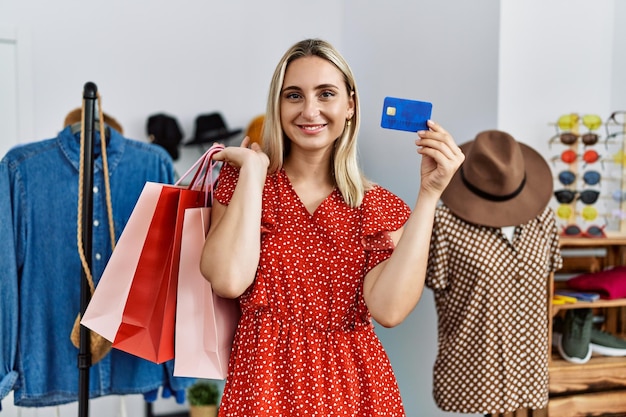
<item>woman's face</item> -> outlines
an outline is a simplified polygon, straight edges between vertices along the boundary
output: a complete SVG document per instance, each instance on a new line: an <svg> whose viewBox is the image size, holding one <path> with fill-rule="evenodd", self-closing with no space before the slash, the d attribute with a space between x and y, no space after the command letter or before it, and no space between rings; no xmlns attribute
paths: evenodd
<svg viewBox="0 0 626 417"><path fill-rule="evenodd" d="M282 88L280 102L281 125L285 133L292 143L291 147L299 147L305 150L325 149L333 145L334 141L342 134L347 119L351 118L354 112L354 101L351 94L347 91L342 73L332 64L325 59L315 56L309 56L296 59L289 64L286 71Z"/></svg>

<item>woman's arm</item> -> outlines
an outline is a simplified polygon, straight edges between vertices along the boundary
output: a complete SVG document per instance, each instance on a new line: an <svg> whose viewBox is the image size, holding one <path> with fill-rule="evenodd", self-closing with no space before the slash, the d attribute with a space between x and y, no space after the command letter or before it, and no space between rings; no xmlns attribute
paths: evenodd
<svg viewBox="0 0 626 417"><path fill-rule="evenodd" d="M391 234L396 246L390 258L376 266L366 275L364 283L364 297L369 310L375 320L385 327L392 327L401 323L413 310L420 298L423 291L435 210L441 195L453 176L464 160L464 155L450 134L437 124L429 120L429 131L418 132L419 138L416 142L418 153L422 155L421 176L420 187L415 207L403 228Z"/></svg>
<svg viewBox="0 0 626 417"><path fill-rule="evenodd" d="M215 155L213 159L223 161L239 168L239 178L230 202L226 207L215 200L211 212L211 226L203 250L200 266L201 272L212 285L214 291L222 297L235 298L241 295L254 281L260 254L260 232L262 196L269 160L256 143L248 146L250 142L247 136L240 147L228 147Z"/></svg>

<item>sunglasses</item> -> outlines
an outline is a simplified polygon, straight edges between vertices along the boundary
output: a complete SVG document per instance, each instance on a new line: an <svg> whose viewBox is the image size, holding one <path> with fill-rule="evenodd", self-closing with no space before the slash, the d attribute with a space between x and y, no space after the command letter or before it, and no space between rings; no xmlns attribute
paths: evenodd
<svg viewBox="0 0 626 417"><path fill-rule="evenodd" d="M596 219L600 215L598 211L595 207L591 206L585 206L581 212L575 212L571 206L567 204L561 204L556 211L556 215L560 218L566 220L570 219L574 214L579 215L586 221L592 221ZM616 213L611 213L614 215Z"/></svg>
<svg viewBox="0 0 626 417"><path fill-rule="evenodd" d="M561 234L562 236L573 237L603 238L606 238L606 234L604 231L605 226L599 226L595 225L589 226L586 230L582 230L579 226L574 224L571 224L564 227Z"/></svg>
<svg viewBox="0 0 626 417"><path fill-rule="evenodd" d="M562 133L553 136L549 141L549 146L551 146L557 139L561 141L562 144L567 145L572 145L576 143L579 138L582 142L585 146L591 146L596 144L599 140L598 134L592 133L586 133L582 135L577 134L570 132Z"/></svg>
<svg viewBox="0 0 626 417"><path fill-rule="evenodd" d="M595 190L585 190L581 192L579 191L564 189L553 192L558 202L562 204L568 204L573 202L574 200L579 199L585 204L594 204L598 199L600 192Z"/></svg>
<svg viewBox="0 0 626 417"><path fill-rule="evenodd" d="M588 185L595 185L599 184L602 177L599 172L594 170L590 170L585 172L582 177L584 183ZM573 184L576 180L577 176L573 171L569 170L563 170L558 175L558 179L561 184L565 185L569 185Z"/></svg>
<svg viewBox="0 0 626 417"><path fill-rule="evenodd" d="M626 153L621 149L615 153L611 155L611 161L617 164L621 164L622 166L626 167Z"/></svg>
<svg viewBox="0 0 626 417"><path fill-rule="evenodd" d="M591 149L586 151L581 155L577 154L573 149L567 149L561 153L560 157L556 156L552 158L553 162L560 158L564 163L571 164L577 161L580 156L586 164L591 164L596 162L600 160L600 156L597 151Z"/></svg>
<svg viewBox="0 0 626 417"><path fill-rule="evenodd" d="M570 113L559 117L556 124L561 130L572 130L576 126L578 126L581 122L585 126L590 130L595 130L599 128L602 124L602 120L600 116L595 114L588 114L581 117L576 113Z"/></svg>
<svg viewBox="0 0 626 417"><path fill-rule="evenodd" d="M616 202L621 203L625 201L626 201L626 190L613 190L615 191L611 192L611 199Z"/></svg>
<svg viewBox="0 0 626 417"><path fill-rule="evenodd" d="M607 126L612 124L617 125L626 125L626 111L614 111L609 117L606 122Z"/></svg>
<svg viewBox="0 0 626 417"><path fill-rule="evenodd" d="M605 145L608 149L608 144L612 142L613 139L619 136L626 134L626 111L614 111L609 117L605 123L606 135ZM619 126L623 127L621 131L611 133L609 127L612 125ZM612 143L618 143L617 141Z"/></svg>

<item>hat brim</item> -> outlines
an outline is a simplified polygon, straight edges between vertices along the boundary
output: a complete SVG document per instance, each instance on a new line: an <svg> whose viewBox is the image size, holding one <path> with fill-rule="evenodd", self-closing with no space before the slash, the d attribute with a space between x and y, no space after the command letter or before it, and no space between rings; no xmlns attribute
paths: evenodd
<svg viewBox="0 0 626 417"><path fill-rule="evenodd" d="M525 166L526 180L524 187L518 195L506 201L492 201L479 196L466 187L461 177L460 169L456 172L441 198L444 204L458 217L470 223L493 227L502 227L520 225L526 223L543 212L552 197L553 189L553 181L551 169L545 160L537 151L522 143L518 142L522 152ZM475 141L471 141L459 146L465 155ZM480 188L480 184L475 184Z"/></svg>
<svg viewBox="0 0 626 417"><path fill-rule="evenodd" d="M231 138L236 135L240 134L244 129L236 129L234 130L228 131L221 134L205 136L195 137L191 140L183 144L184 146L188 146L201 144L218 142L226 140Z"/></svg>

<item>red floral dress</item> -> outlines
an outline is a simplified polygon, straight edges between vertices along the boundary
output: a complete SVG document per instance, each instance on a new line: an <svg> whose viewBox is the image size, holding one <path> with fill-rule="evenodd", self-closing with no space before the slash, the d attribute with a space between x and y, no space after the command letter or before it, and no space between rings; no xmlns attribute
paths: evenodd
<svg viewBox="0 0 626 417"><path fill-rule="evenodd" d="M261 231L261 254L255 282L240 298L242 313L230 359L228 376L219 412L219 417L234 416L248 417L261 416L281 417L294 416L347 416L354 417L405 416L397 383L387 356L373 328L371 317L365 305L362 292L363 277L373 267L390 256L394 246L388 232L399 229L407 220L411 210L401 199L379 186L367 192L360 208L353 209L346 205L336 188L311 215L303 205L284 171L280 170L267 178L264 188ZM222 204L229 204L239 172L226 164L220 174L216 197Z"/></svg>

